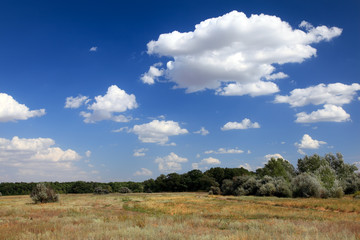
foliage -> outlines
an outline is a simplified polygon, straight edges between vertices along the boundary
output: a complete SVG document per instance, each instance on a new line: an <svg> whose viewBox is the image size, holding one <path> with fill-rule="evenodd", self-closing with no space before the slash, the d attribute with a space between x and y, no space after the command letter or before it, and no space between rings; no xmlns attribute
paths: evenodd
<svg viewBox="0 0 360 240"><path fill-rule="evenodd" d="M323 187L321 185L319 181L316 176L310 173L302 173L293 179L292 183L293 191L293 196L296 197L303 197L307 198L312 197L321 197L322 195L325 191Z"/></svg>
<svg viewBox="0 0 360 240"><path fill-rule="evenodd" d="M355 192L355 193L353 197L356 199L360 199L360 191L359 191Z"/></svg>
<svg viewBox="0 0 360 240"><path fill-rule="evenodd" d="M263 168L260 168L256 170L257 175L260 177L268 176L275 177L283 177L285 180L290 181L296 174L295 169L291 163L281 158L274 159L276 158L271 158L265 165Z"/></svg>
<svg viewBox="0 0 360 240"><path fill-rule="evenodd" d="M209 195L220 195L221 193L221 191L219 187L215 186L211 186L210 190L209 191Z"/></svg>
<svg viewBox="0 0 360 240"><path fill-rule="evenodd" d="M129 188L125 187L121 187L119 190L119 193L132 193L132 192Z"/></svg>
<svg viewBox="0 0 360 240"><path fill-rule="evenodd" d="M96 187L94 190L94 194L100 194L98 195L105 194L109 194L110 192L109 190L100 186Z"/></svg>
<svg viewBox="0 0 360 240"><path fill-rule="evenodd" d="M31 193L30 196L34 203L42 203L55 202L59 201L59 195L57 195L53 189L47 186L43 183L38 183L34 188Z"/></svg>

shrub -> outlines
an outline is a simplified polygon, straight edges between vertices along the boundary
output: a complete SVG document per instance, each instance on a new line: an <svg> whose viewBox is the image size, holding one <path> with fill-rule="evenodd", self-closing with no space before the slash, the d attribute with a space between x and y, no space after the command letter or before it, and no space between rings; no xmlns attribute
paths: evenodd
<svg viewBox="0 0 360 240"><path fill-rule="evenodd" d="M127 187L122 187L119 189L119 193L132 193L132 191Z"/></svg>
<svg viewBox="0 0 360 240"><path fill-rule="evenodd" d="M312 174L306 173L302 173L293 179L292 183L293 191L293 196L296 197L307 197L305 198L314 197L325 197L324 194L326 191L321 185L317 178Z"/></svg>
<svg viewBox="0 0 360 240"><path fill-rule="evenodd" d="M276 190L274 194L274 196L281 197L292 197L292 193L290 184L284 178L280 177L281 178L276 178L274 181L274 183Z"/></svg>
<svg viewBox="0 0 360 240"><path fill-rule="evenodd" d="M31 199L35 202L33 203L39 203L58 202L59 200L59 195L56 194L54 190L49 187L48 187L43 183L38 183L33 189L30 195Z"/></svg>
<svg viewBox="0 0 360 240"><path fill-rule="evenodd" d="M222 194L225 195L233 195L233 190L234 192L233 185L233 181L228 179L224 179L222 183L221 190Z"/></svg>
<svg viewBox="0 0 360 240"><path fill-rule="evenodd" d="M0 191L0 196L2 196L2 193Z"/></svg>
<svg viewBox="0 0 360 240"><path fill-rule="evenodd" d="M269 182L261 186L259 190L258 191L258 195L263 196L273 196L276 190L275 185L273 183Z"/></svg>
<svg viewBox="0 0 360 240"><path fill-rule="evenodd" d="M209 195L220 195L221 193L221 191L219 187L215 186L211 186L210 188Z"/></svg>
<svg viewBox="0 0 360 240"><path fill-rule="evenodd" d="M344 190L345 194L352 194L356 192L356 191L360 191L360 175L359 173L357 174L355 173L349 176L341 182L343 184L341 184Z"/></svg>
<svg viewBox="0 0 360 240"><path fill-rule="evenodd" d="M247 192L245 191L243 187L237 187L234 192L234 195L237 196L242 196L246 195Z"/></svg>
<svg viewBox="0 0 360 240"><path fill-rule="evenodd" d="M96 187L94 190L94 194L100 194L98 195L105 194L109 194L109 190L105 188L103 188L100 186Z"/></svg>
<svg viewBox="0 0 360 240"><path fill-rule="evenodd" d="M242 186L246 193L246 195L255 195L259 188L260 184L254 177L250 177Z"/></svg>
<svg viewBox="0 0 360 240"><path fill-rule="evenodd" d="M356 191L358 192L355 192L354 197L353 195L354 199L360 199L360 191Z"/></svg>

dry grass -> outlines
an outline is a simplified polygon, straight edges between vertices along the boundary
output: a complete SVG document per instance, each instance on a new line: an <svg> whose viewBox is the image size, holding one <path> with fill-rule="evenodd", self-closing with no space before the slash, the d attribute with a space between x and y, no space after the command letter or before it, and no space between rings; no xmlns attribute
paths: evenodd
<svg viewBox="0 0 360 240"><path fill-rule="evenodd" d="M360 239L360 201L348 197L341 199L288 199L253 197L234 197L212 196L196 193L169 193L167 194L127 194L93 195L89 194L79 195L62 195L59 203L33 204L28 196L12 196L0 197L0 239L94 239L224 239Z"/></svg>

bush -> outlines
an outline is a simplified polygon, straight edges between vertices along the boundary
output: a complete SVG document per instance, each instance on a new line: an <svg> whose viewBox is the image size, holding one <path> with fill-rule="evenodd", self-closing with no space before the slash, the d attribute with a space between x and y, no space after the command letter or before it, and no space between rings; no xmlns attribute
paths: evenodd
<svg viewBox="0 0 360 240"><path fill-rule="evenodd" d="M209 195L220 195L221 193L221 191L219 187L215 186L211 186L210 188Z"/></svg>
<svg viewBox="0 0 360 240"><path fill-rule="evenodd" d="M233 190L234 192L233 185L233 181L228 179L224 179L222 183L221 190L222 194L225 195L233 195Z"/></svg>
<svg viewBox="0 0 360 240"><path fill-rule="evenodd" d="M258 195L263 196L273 196L276 190L275 185L273 183L269 182L261 186L259 190L258 191Z"/></svg>
<svg viewBox="0 0 360 240"><path fill-rule="evenodd" d="M256 195L257 190L258 191L260 184L254 177L250 177L242 186L246 193L246 195Z"/></svg>
<svg viewBox="0 0 360 240"><path fill-rule="evenodd" d="M0 191L0 196L2 196L2 193Z"/></svg>
<svg viewBox="0 0 360 240"><path fill-rule="evenodd" d="M307 197L305 198L314 197L325 197L324 193L326 193L326 191L321 185L317 178L312 174L306 173L302 173L293 179L292 183L293 191L293 196L296 197Z"/></svg>
<svg viewBox="0 0 360 240"><path fill-rule="evenodd" d="M101 187L96 187L94 190L94 194L99 194L100 195L105 194L109 194L109 190L105 188L103 188L100 186Z"/></svg>
<svg viewBox="0 0 360 240"><path fill-rule="evenodd" d="M119 193L132 193L132 191L127 187L122 187L119 189Z"/></svg>
<svg viewBox="0 0 360 240"><path fill-rule="evenodd" d="M245 191L243 187L237 187L234 192L234 195L237 196L242 196L246 195L247 192Z"/></svg>
<svg viewBox="0 0 360 240"><path fill-rule="evenodd" d="M355 192L354 197L353 195L354 199L360 199L360 191L356 191L358 192Z"/></svg>
<svg viewBox="0 0 360 240"><path fill-rule="evenodd" d="M274 196L281 197L292 197L292 193L290 184L284 178L280 177L281 178L276 178L274 181L274 183L276 190L274 194Z"/></svg>
<svg viewBox="0 0 360 240"><path fill-rule="evenodd" d="M59 195L56 194L54 190L49 187L48 187L43 183L38 183L33 189L30 195L31 199L35 202L33 203L39 203L58 202L59 200Z"/></svg>

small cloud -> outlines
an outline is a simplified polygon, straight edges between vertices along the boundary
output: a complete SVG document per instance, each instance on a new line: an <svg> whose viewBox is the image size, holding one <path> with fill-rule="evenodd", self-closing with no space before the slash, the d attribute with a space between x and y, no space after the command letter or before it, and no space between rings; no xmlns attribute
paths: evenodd
<svg viewBox="0 0 360 240"><path fill-rule="evenodd" d="M168 144L169 136L175 136L184 134L188 133L188 129L182 129L178 122L170 121L158 120L154 120L148 123L139 125L135 125L130 131L137 135L138 135L138 139L142 142L147 143L156 143L160 145L168 145L173 146L177 144L173 143Z"/></svg>
<svg viewBox="0 0 360 240"><path fill-rule="evenodd" d="M133 156L138 157L142 157L146 155L145 152L149 150L146 148L142 148L140 149L135 149L134 152Z"/></svg>
<svg viewBox="0 0 360 240"><path fill-rule="evenodd" d="M141 168L141 171L136 171L134 174L134 176L150 176L152 175L152 171L149 171L151 170L145 168Z"/></svg>
<svg viewBox="0 0 360 240"><path fill-rule="evenodd" d="M242 163L239 167L239 168L243 168L249 171L252 171L252 167L247 163L243 164L242 166Z"/></svg>
<svg viewBox="0 0 360 240"><path fill-rule="evenodd" d="M281 154L277 153L273 154L268 154L264 156L265 160L269 160L273 158L278 159L278 158L285 159Z"/></svg>
<svg viewBox="0 0 360 240"><path fill-rule="evenodd" d="M198 154L197 153L196 158L200 158L200 154Z"/></svg>
<svg viewBox="0 0 360 240"><path fill-rule="evenodd" d="M203 127L201 127L201 129L193 133L198 134L199 134L203 136L205 136L209 134L209 131L207 130Z"/></svg>
<svg viewBox="0 0 360 240"><path fill-rule="evenodd" d="M129 129L128 127L123 127L115 130L113 130L111 131L116 133L119 132L127 131L128 133Z"/></svg>
<svg viewBox="0 0 360 240"><path fill-rule="evenodd" d="M93 168L94 168L94 165L90 164L88 164L88 167Z"/></svg>
<svg viewBox="0 0 360 240"><path fill-rule="evenodd" d="M89 150L85 152L85 155L88 159L91 155L91 151Z"/></svg>
<svg viewBox="0 0 360 240"><path fill-rule="evenodd" d="M180 171L182 168L181 163L187 162L188 160L189 159L180 157L174 153L172 151L170 154L164 157L160 157L156 158L155 163L158 163L158 167L159 171L164 172L171 172Z"/></svg>
<svg viewBox="0 0 360 240"><path fill-rule="evenodd" d="M237 122L229 122L224 125L221 129L223 131L238 129L245 130L243 129L256 128L260 128L260 127L259 123L255 122L253 124L250 119L246 118L244 119L243 119L241 123Z"/></svg>
<svg viewBox="0 0 360 240"><path fill-rule="evenodd" d="M248 149L247 154L251 154L251 151L249 150Z"/></svg>
<svg viewBox="0 0 360 240"><path fill-rule="evenodd" d="M207 158L202 159L199 163L192 163L193 170L194 169L198 169L201 167L199 166L204 166L205 164L205 169L207 165L217 165L221 164L221 161L218 159L211 157Z"/></svg>
<svg viewBox="0 0 360 240"><path fill-rule="evenodd" d="M312 137L305 133L300 143L295 143L295 147L296 146L300 149L317 149L323 144L327 144L327 143L323 141L319 141L311 138Z"/></svg>
<svg viewBox="0 0 360 240"><path fill-rule="evenodd" d="M283 145L287 142L282 141L284 142L281 142L282 146Z"/></svg>
<svg viewBox="0 0 360 240"><path fill-rule="evenodd" d="M296 151L302 155L306 155L306 153L301 149L299 149Z"/></svg>
<svg viewBox="0 0 360 240"><path fill-rule="evenodd" d="M66 98L65 108L70 108L74 109L78 108L84 104L86 104L90 101L87 96L84 96L80 95L76 97L72 97L72 96Z"/></svg>
<svg viewBox="0 0 360 240"><path fill-rule="evenodd" d="M89 51L92 52L96 52L98 48L97 46L94 46L90 48Z"/></svg>
<svg viewBox="0 0 360 240"><path fill-rule="evenodd" d="M219 148L217 151L211 150L206 151L203 153L208 154L241 154L245 151L236 148L234 149Z"/></svg>
<svg viewBox="0 0 360 240"><path fill-rule="evenodd" d="M148 72L144 73L141 77L140 79L141 79L143 83L151 85L155 83L156 80L158 80L158 78L164 75L164 69L157 68L162 66L162 63L158 63L156 64L155 64L149 68Z"/></svg>

